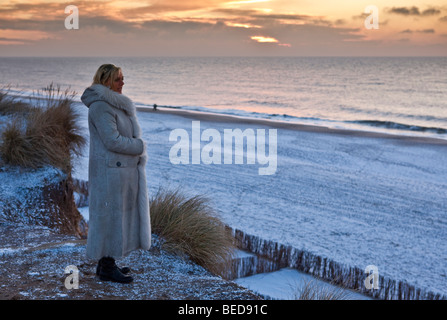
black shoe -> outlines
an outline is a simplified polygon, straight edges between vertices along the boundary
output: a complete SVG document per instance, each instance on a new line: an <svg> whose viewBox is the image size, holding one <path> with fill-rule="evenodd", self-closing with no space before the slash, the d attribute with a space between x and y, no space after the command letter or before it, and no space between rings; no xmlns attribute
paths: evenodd
<svg viewBox="0 0 447 320"><path fill-rule="evenodd" d="M110 281L122 283L129 283L133 281L133 278L130 276L124 275L119 269L116 265L114 259L109 257L103 257L105 258L101 258L99 263L100 265L99 272L99 276L100 280L106 281Z"/></svg>
<svg viewBox="0 0 447 320"><path fill-rule="evenodd" d="M118 266L119 271L123 274L127 274L131 271L129 267L125 267L119 268ZM96 275L99 276L101 266L102 258L98 263L96 269Z"/></svg>

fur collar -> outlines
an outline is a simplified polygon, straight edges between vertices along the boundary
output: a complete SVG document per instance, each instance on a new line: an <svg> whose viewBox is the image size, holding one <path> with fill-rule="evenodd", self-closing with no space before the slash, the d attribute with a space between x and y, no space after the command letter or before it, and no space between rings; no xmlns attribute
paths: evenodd
<svg viewBox="0 0 447 320"><path fill-rule="evenodd" d="M103 85L99 84L94 84L89 88L97 94L100 99L105 101L114 107L120 109L124 111L131 116L136 116L136 108L133 103L131 99L124 95L116 92L110 89Z"/></svg>

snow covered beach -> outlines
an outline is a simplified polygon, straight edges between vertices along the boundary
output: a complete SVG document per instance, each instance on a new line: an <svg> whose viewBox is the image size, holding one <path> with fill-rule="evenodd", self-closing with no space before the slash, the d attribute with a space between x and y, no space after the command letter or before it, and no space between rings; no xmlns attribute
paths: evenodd
<svg viewBox="0 0 447 320"><path fill-rule="evenodd" d="M159 187L181 188L185 193L209 195L224 221L231 227L272 242L290 246L339 263L364 269L370 265L376 266L380 277L386 277L443 295L447 294L447 275L445 269L447 262L447 141L412 137L393 137L380 134L331 130L309 126L297 126L265 121L174 110L158 110L154 112L149 109L138 114L145 138L148 143L149 161L147 169L149 191L154 194ZM172 164L169 157L170 150L176 144L168 138L174 129L183 129L192 134L192 121L200 121L201 130L214 129L223 134L225 129L262 129L277 128L277 171L270 175L259 175L260 164L203 164ZM88 151L75 168L74 177L86 181ZM86 119L88 109L79 104L79 110ZM208 143L201 141L201 149Z"/></svg>

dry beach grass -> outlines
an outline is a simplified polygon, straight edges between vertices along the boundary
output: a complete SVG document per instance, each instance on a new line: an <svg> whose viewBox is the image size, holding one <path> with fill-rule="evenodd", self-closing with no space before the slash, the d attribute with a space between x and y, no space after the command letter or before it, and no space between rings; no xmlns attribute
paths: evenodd
<svg viewBox="0 0 447 320"><path fill-rule="evenodd" d="M51 84L43 90L48 98L40 100L40 106L32 106L8 97L7 93L0 92L0 113L14 116L12 121L7 125L2 134L2 142L0 146L0 152L5 163L25 167L37 168L47 164L54 166L69 172L71 165L71 156L79 155L86 142L77 123L77 115L72 106L74 93L67 90L63 91L58 87Z"/></svg>
<svg viewBox="0 0 447 320"><path fill-rule="evenodd" d="M207 198L201 195L197 195L189 197L179 190L172 191L161 189L150 201L151 223L153 232L165 239L164 247L170 251L182 255L187 255L195 262L216 274L222 275L227 268L231 260L234 249L233 238L231 233L219 219Z"/></svg>

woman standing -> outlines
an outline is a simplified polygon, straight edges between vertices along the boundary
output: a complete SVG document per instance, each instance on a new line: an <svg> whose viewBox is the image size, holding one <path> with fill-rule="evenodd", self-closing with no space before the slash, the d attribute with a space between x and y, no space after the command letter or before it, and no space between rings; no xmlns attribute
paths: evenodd
<svg viewBox="0 0 447 320"><path fill-rule="evenodd" d="M121 69L111 64L104 64L99 67L93 79L93 84L85 90L81 98L82 102L89 108L88 118L90 137L89 172L89 227L87 243L87 258L98 259L97 273L101 280L128 283L134 279L128 275L129 268L118 268L115 263L115 259L124 256L137 249L149 249L151 245L151 230L145 168L147 160L146 145L142 138L142 133L136 115L136 108L130 99L122 94L124 79Z"/></svg>

